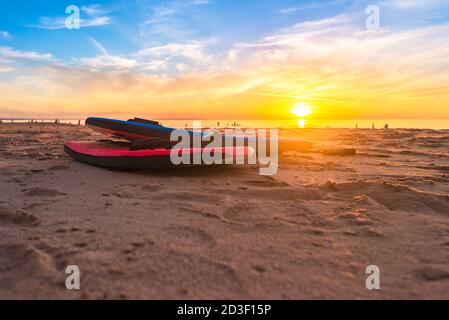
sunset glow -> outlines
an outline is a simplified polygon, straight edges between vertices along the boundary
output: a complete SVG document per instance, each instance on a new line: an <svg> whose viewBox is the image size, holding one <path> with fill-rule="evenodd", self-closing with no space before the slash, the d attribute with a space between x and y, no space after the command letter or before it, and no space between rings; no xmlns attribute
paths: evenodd
<svg viewBox="0 0 449 320"><path fill-rule="evenodd" d="M301 118L305 117L311 114L311 109L309 105L305 103L297 103L293 109L292 107L291 113Z"/></svg>
<svg viewBox="0 0 449 320"><path fill-rule="evenodd" d="M270 120L308 117L317 120L383 119L449 119L449 73L441 71L449 68L447 40L449 36L449 16L432 19L428 18L449 8L444 0L425 7L425 1L410 1L407 6L398 5L399 1L344 1L338 6L334 2L317 2L312 9L308 1L300 1L293 6L289 1L244 1L240 3L223 1L97 1L95 5L84 0L79 2L82 20L80 30L67 30L64 23L66 17L65 6L54 1L44 1L33 10L25 10L15 2L3 1L0 8L5 14L0 25L0 118L84 118L90 115L124 118L138 116L159 119L247 119ZM366 29L366 5L378 5L382 23L378 30ZM14 18L20 13L21 19Z"/></svg>

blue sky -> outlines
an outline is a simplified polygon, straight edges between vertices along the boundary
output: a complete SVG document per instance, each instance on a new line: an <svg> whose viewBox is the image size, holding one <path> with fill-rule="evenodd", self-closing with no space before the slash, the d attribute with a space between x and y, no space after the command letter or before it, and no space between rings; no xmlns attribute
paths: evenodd
<svg viewBox="0 0 449 320"><path fill-rule="evenodd" d="M84 115L94 108L101 114L130 114L136 110L154 113L147 106L164 107L164 116L175 114L182 118L179 102L188 102L190 111L195 112L207 105L212 106L214 117L226 117L227 103L246 106L233 108L235 115L257 114L259 118L285 115L290 105L301 99L315 104L316 114L326 117L354 115L372 117L382 101L389 101L389 107L395 109L378 116L405 114L412 100L416 116L420 116L422 105L433 103L435 116L448 115L447 106L437 101L449 101L449 93L438 85L445 81L448 73L449 0L278 0L167 0L69 0L17 0L0 2L0 116L34 113ZM65 29L66 7L74 4L81 9L81 30ZM376 5L380 11L380 29L368 31L365 22L367 18L366 7ZM436 100L430 102L429 91Z"/></svg>
<svg viewBox="0 0 449 320"><path fill-rule="evenodd" d="M114 1L94 0L61 1L45 0L18 0L14 1L1 1L0 6L0 30L6 35L0 38L0 44L21 50L51 53L58 59L68 62L72 58L78 58L95 55L98 51L90 39L94 38L112 53L127 54L143 48L175 42L193 41L207 39L215 39L214 44L210 46L210 50L224 50L239 42L254 41L272 32L303 21L317 20L348 12L357 12L363 20L363 8L376 1L359 1L345 0L313 1L283 0L279 1L259 0L195 0L173 1L139 0L118 0ZM383 23L391 27L405 28L415 25L427 25L449 21L448 4L444 1L396 0L394 1L377 1L377 5L389 9L384 11ZM73 4L82 8L81 18L91 22L98 18L98 24L76 30L68 30L56 27L55 22L64 20L66 7ZM402 3L395 6L393 2Z"/></svg>
<svg viewBox="0 0 449 320"><path fill-rule="evenodd" d="M93 37L112 52L127 54L144 47L182 41L190 41L211 38L220 38L220 42L216 43L217 49L229 46L236 42L254 40L278 28L286 27L301 20L318 19L346 9L352 1L334 1L316 10L317 4L309 1L223 0L152 1L148 0L102 1L65 1L20 0L16 1L1 1L0 8L2 15L0 22L0 29L11 36L1 40L4 45L13 45L18 49L52 53L56 57L64 60L96 54L96 49L88 38ZM65 8L72 3L80 7L96 8L98 12L93 16L89 16L87 11L81 11L81 18L90 19L101 17L107 18L104 23L74 31L65 29L49 30L52 21L60 20L65 17Z"/></svg>

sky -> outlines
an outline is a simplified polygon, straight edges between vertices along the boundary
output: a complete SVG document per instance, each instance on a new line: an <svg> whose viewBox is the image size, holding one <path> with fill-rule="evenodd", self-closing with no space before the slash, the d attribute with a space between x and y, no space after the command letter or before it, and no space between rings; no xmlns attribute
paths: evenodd
<svg viewBox="0 0 449 320"><path fill-rule="evenodd" d="M295 118L290 110L299 105L310 108L309 119L449 119L449 0L331 0L327 1L209 0L114 0L110 1L17 0L0 2L0 118L60 118L75 119L93 116L124 118L136 116L157 119L259 119L270 120ZM73 11L65 12L70 5L79 8L80 28L68 29L66 23Z"/></svg>

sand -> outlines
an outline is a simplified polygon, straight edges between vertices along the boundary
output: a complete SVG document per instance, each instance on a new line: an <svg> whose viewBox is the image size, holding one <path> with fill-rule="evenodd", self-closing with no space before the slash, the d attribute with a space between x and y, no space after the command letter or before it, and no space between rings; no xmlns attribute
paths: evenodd
<svg viewBox="0 0 449 320"><path fill-rule="evenodd" d="M449 299L449 131L415 130L297 129L283 131L283 135L302 138L313 142L317 150L328 148L357 148L358 155L342 157L314 152L306 153L288 152L282 155L278 175L271 177L259 176L257 166L185 169L165 171L115 171L92 167L75 161L63 153L63 143L72 140L94 140L102 138L84 127L49 124L0 124L0 299L9 299L296 299ZM76 264L81 269L81 291L70 291L65 288L65 267ZM376 264L381 270L380 290L366 290L365 267Z"/></svg>

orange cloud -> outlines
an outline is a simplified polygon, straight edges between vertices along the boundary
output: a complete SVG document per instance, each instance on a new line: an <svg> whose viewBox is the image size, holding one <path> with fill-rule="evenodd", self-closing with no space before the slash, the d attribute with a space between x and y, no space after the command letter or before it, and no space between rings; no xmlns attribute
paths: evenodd
<svg viewBox="0 0 449 320"><path fill-rule="evenodd" d="M117 70L104 70L98 62L95 69L90 69L84 65L73 67L58 65L43 65L30 67L19 75L6 71L11 79L0 81L0 117L56 117L79 118L91 115L122 117L141 116L153 118L198 119L284 119L294 117L289 110L297 103L303 101L313 106L312 119L449 118L449 76L447 72L449 66L447 41L449 28L447 24L399 32L384 30L369 32L355 28L349 17L339 16L331 19L299 24L253 43L236 44L229 52L214 55L201 53L203 44L194 46L195 58L202 61L181 72L145 74L138 68L152 60L140 60L139 54L134 55L132 65L122 65ZM181 47L174 45L157 50L145 50L145 58L157 51L157 55ZM4 66L18 70L17 62L6 61ZM167 65L179 62L166 55ZM129 57L114 57L115 61L128 61ZM9 48L6 53L16 52L16 56L25 56ZM90 59L83 61L94 62L104 61Z"/></svg>

